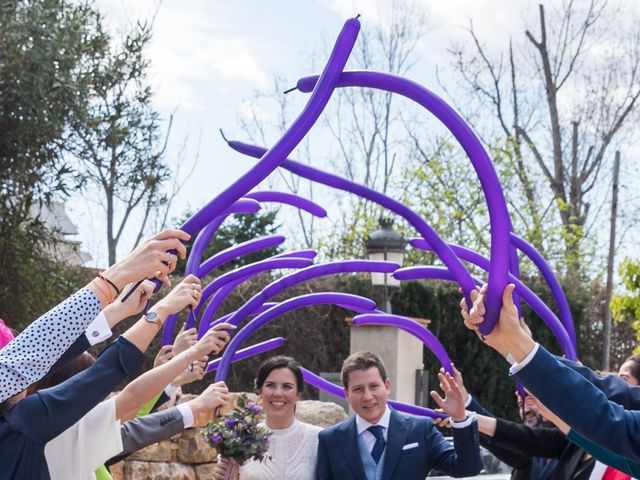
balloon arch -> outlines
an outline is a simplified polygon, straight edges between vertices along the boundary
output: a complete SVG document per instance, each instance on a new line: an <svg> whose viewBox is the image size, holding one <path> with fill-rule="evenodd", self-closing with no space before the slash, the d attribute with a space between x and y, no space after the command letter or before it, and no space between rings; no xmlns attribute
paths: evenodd
<svg viewBox="0 0 640 480"><path fill-rule="evenodd" d="M253 167L186 221L180 228L196 237L187 262L186 272L203 277L230 260L283 243L284 237L278 235L254 239L217 253L208 259L201 258L210 240L227 216L237 213L257 213L265 201L289 205L319 217L326 217L326 211L319 205L293 194L276 192L250 192L279 167L305 179L353 194L374 202L404 218L421 235L410 243L415 247L435 253L445 266L415 266L404 268L394 263L359 260L346 260L313 265L314 250L304 250L285 253L224 273L204 287L201 307L188 314L187 327L195 326L199 314L199 335L203 334L211 325L223 321L238 325L251 315L256 316L236 333L220 359L210 362L209 371L216 370L216 380L225 380L231 363L279 347L285 339L277 338L241 349L242 344L259 328L291 309L319 303L333 303L358 312L353 325L385 325L403 329L420 339L435 355L446 370L451 371L451 361L445 349L432 332L410 319L380 312L371 300L353 295L335 292L321 292L288 299L278 303L270 303L269 299L293 285L320 276L351 272L377 272L393 274L399 280L434 279L458 282L468 302L470 291L483 282L470 274L462 262L471 262L487 272L488 294L486 300L486 317L479 330L486 335L494 328L500 311L502 290L510 282L516 283L516 292L545 322L557 338L566 356L575 360L577 355L575 331L567 300L551 269L540 253L514 233L506 202L495 168L480 141L471 128L446 102L424 87L410 80L383 72L365 71L343 71L361 28L358 18L351 18L344 24L321 75L301 78L297 83L297 90L310 94L308 101L293 123L272 147L263 148L234 141L226 142L235 151L259 159ZM372 189L316 168L298 163L288 157L314 125L336 89L353 87L377 89L406 97L426 109L450 131L468 156L484 193L490 220L490 258L485 258L471 250L444 242L425 219L400 202ZM236 311L222 318L215 318L219 305L238 285L265 271L283 268L297 270L274 281L255 295ZM532 260L549 286L560 313L560 319L519 279L518 250ZM342 389L305 369L305 381L334 395L343 395ZM410 413L435 417L443 415L422 407L394 402L397 409ZM172 317L165 322L162 341L171 344L176 318Z"/></svg>

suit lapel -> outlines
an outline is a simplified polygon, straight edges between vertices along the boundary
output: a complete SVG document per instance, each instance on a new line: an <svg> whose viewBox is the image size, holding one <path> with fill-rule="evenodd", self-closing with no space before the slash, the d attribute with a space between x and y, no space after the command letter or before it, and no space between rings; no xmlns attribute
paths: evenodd
<svg viewBox="0 0 640 480"><path fill-rule="evenodd" d="M386 452L385 453L382 480L390 480L400 458L402 448L405 444L409 429L406 423L408 421L398 414L395 410L391 409L391 413L387 438Z"/></svg>
<svg viewBox="0 0 640 480"><path fill-rule="evenodd" d="M358 439L355 416L352 416L350 420L339 429L337 430L338 436L338 444L346 458L347 463L351 469L356 480L366 480L364 469L362 462L358 445Z"/></svg>

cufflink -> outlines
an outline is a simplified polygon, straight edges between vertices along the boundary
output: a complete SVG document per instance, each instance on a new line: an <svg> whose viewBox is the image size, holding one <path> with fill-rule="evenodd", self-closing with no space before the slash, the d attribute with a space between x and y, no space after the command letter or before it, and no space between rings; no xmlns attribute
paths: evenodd
<svg viewBox="0 0 640 480"><path fill-rule="evenodd" d="M101 334L96 330L95 329L92 333L92 335L94 338L99 336Z"/></svg>

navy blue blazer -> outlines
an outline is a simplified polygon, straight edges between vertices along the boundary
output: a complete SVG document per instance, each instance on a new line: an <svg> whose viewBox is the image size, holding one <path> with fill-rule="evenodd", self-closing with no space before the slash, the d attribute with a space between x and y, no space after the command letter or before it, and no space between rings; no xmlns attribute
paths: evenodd
<svg viewBox="0 0 640 480"><path fill-rule="evenodd" d="M640 386L631 386L623 379L615 375L600 376L589 368L572 361L565 358L555 356L556 360L569 367L584 377L605 393L610 400L623 406L631 410L640 410Z"/></svg>
<svg viewBox="0 0 640 480"><path fill-rule="evenodd" d="M44 453L46 443L60 434L78 421L124 381L128 377L136 374L144 360L144 355L132 343L121 337L104 350L94 365L54 387L40 391L20 401L4 416L0 418L0 480L48 480L50 477Z"/></svg>
<svg viewBox="0 0 640 480"><path fill-rule="evenodd" d="M477 421L464 428L453 428L454 445L445 440L429 418L404 416L391 409L382 480L400 479L405 480L424 480L430 470L435 468L455 477L466 477L478 474L482 467L482 461L480 456ZM366 480L358 446L355 416L320 432L316 473L316 480ZM405 450L401 448L412 443L418 443L418 447Z"/></svg>
<svg viewBox="0 0 640 480"><path fill-rule="evenodd" d="M513 376L513 377L527 388L552 411L572 428L589 440L617 454L636 460L640 460L640 411L631 411L616 403L608 400L607 395L584 376L559 361L541 346L530 362Z"/></svg>

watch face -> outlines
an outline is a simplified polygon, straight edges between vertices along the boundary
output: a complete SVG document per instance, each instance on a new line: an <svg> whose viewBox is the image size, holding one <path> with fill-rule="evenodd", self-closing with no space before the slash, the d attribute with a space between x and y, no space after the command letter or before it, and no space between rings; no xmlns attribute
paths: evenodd
<svg viewBox="0 0 640 480"><path fill-rule="evenodd" d="M145 316L146 320L150 321L151 322L156 322L158 319L158 315L157 313L153 311L148 311Z"/></svg>

